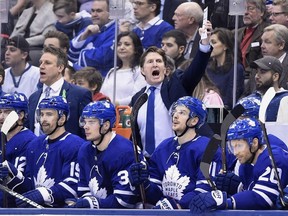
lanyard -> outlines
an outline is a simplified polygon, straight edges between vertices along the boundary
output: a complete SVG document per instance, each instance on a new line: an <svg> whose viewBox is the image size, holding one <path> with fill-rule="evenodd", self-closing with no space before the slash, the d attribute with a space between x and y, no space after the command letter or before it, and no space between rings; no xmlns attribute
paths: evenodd
<svg viewBox="0 0 288 216"><path fill-rule="evenodd" d="M17 83L14 75L12 71L12 67L10 70L10 74L12 78L15 88L18 88L22 77L24 73L28 71L31 67L30 63L29 66L24 70L19 79Z"/></svg>

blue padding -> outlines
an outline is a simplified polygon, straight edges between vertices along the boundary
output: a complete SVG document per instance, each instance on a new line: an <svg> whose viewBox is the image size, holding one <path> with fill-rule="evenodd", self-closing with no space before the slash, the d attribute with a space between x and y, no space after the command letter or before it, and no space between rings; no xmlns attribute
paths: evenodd
<svg viewBox="0 0 288 216"><path fill-rule="evenodd" d="M155 210L151 209L139 210L133 210L111 209L103 209L99 210L85 209L55 209L23 209L17 208L19 209L0 209L0 215L7 215L11 216L15 215L28 215L26 216L35 215L52 215L50 216L57 215L63 215L67 216L72 215L115 215L131 216L138 215L145 216L145 215L149 216L153 215L154 216L159 216L163 215L168 216L193 216L188 210ZM237 216L272 216L270 215L277 216L287 216L287 211L276 210L274 211L270 210L262 211L254 211L228 210L215 211L209 213L205 213L205 216L232 216L230 215Z"/></svg>

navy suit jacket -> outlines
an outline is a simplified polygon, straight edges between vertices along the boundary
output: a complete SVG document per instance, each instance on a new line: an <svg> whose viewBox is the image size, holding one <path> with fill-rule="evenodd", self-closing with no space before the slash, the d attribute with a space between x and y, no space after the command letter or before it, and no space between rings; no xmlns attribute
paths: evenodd
<svg viewBox="0 0 288 216"><path fill-rule="evenodd" d="M81 115L84 108L88 103L92 102L92 95L90 91L81 87L69 83L65 81L61 89L60 94L60 95L64 96L66 91L66 99L69 104L70 108L70 116L68 120L65 125L65 129L69 132L79 136L85 138L84 130L79 127L79 118ZM29 98L29 104L28 125L29 129L33 131L34 132L35 115L35 111L37 108L38 102L42 93L42 88L40 88L40 89L32 94Z"/></svg>

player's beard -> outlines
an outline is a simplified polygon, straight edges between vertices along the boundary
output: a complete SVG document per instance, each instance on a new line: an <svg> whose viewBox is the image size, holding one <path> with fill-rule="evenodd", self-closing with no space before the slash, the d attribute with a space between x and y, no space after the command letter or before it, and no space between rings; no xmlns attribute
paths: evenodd
<svg viewBox="0 0 288 216"><path fill-rule="evenodd" d="M270 79L266 81L259 84L256 83L256 90L261 92L261 93L265 94L266 91L271 87L273 87L274 82L272 78L272 76Z"/></svg>
<svg viewBox="0 0 288 216"><path fill-rule="evenodd" d="M43 128L42 124L40 125L41 129L42 130L45 135L46 133L46 135L51 133L55 128L57 126L53 125L49 124L50 123L45 123L45 125Z"/></svg>

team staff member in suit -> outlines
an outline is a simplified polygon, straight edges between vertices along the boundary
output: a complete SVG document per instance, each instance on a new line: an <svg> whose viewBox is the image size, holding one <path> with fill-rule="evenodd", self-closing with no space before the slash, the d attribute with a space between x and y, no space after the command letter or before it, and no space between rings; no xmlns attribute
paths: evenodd
<svg viewBox="0 0 288 216"><path fill-rule="evenodd" d="M31 95L29 99L29 128L37 135L39 135L40 128L38 123L35 120L35 111L39 102L46 97L57 96L61 96L65 98L68 102L71 110L70 117L67 122L65 126L66 130L69 132L79 136L84 137L84 133L78 125L79 118L81 115L83 109L88 103L92 101L91 92L88 90L69 83L65 81L63 77L64 71L67 65L67 56L61 49L53 47L47 47L43 49L43 53L40 59L40 82L43 83L43 87ZM48 91L50 88L50 92Z"/></svg>
<svg viewBox="0 0 288 216"><path fill-rule="evenodd" d="M142 89L132 97L131 105L133 106L138 97L144 92L150 95L151 91L151 87L155 88L154 124L155 131L154 136L156 143L151 145L151 151L147 153L146 138L146 124L147 102L140 108L138 118L138 126L140 130L141 141L144 148L144 155L149 156L152 154L153 148L157 147L159 143L165 139L174 135L172 128L172 123L171 116L169 116L169 110L172 104L181 97L191 95L194 89L200 80L205 71L211 52L209 43L212 27L211 23L208 20L204 27L207 29L207 38L202 40L200 43L200 49L191 64L186 71L176 70L168 80L166 77L166 58L165 53L163 50L156 47L152 47L148 48L141 58L140 61L141 72L145 78L148 85ZM148 124L149 130L154 125ZM199 32L202 33L204 29L202 27ZM156 124L156 122L161 122L160 124Z"/></svg>

